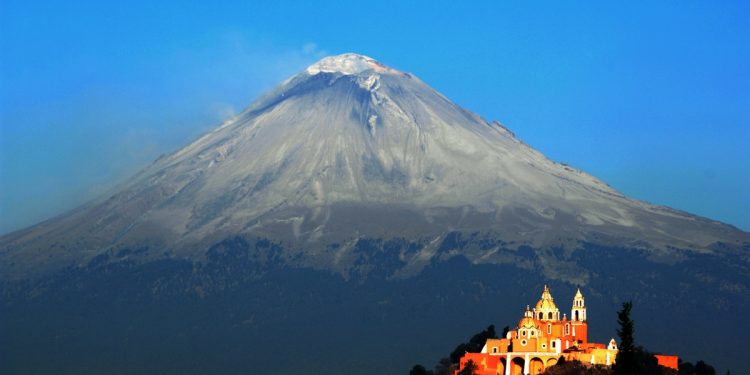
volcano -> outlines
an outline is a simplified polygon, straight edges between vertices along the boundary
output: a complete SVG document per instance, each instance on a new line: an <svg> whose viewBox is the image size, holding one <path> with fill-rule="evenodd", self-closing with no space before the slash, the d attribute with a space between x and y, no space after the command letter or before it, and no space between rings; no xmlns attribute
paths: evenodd
<svg viewBox="0 0 750 375"><path fill-rule="evenodd" d="M592 309L601 311L601 331L613 331L617 303L631 299L640 310L644 344L732 365L730 350L743 341L741 333L714 333L709 317L723 317L733 325L747 325L741 313L750 313L750 234L716 221L629 198L593 176L565 164L554 162L518 139L507 127L461 108L414 76L362 55L346 54L322 59L255 101L242 113L174 153L161 157L111 193L61 216L0 238L0 276L4 292L2 349L6 370L32 372L48 365L66 372L254 372L294 373L301 365L314 373L406 373L412 362L440 356L463 328L466 333L491 321L502 324L504 302L526 300L545 282L557 283L564 294L578 285L589 289ZM300 345L294 364L283 365L283 346L290 340ZM702 338L713 335L721 342L708 346ZM95 346L104 359L84 355ZM111 333L102 339L97 328Z"/></svg>

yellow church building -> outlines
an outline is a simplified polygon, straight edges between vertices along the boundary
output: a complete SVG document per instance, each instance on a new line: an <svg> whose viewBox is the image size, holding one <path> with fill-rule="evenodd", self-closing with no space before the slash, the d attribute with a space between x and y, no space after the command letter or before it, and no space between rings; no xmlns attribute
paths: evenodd
<svg viewBox="0 0 750 375"><path fill-rule="evenodd" d="M460 359L459 370L463 368L469 360L478 366L477 375L497 375L540 374L548 367L557 363L562 356L567 360L577 360L584 363L610 365L614 363L618 350L616 341L612 339L606 344L588 342L587 312L584 298L579 288L573 298L569 319L566 313L561 313L554 301L549 288L545 285L540 299L533 308L527 305L526 309L515 330L510 330L504 338L488 339L480 353L467 353Z"/></svg>

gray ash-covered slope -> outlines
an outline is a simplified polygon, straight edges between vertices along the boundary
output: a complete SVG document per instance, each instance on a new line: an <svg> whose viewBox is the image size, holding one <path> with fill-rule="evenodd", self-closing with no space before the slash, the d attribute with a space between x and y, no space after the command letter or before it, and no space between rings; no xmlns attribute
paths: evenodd
<svg viewBox="0 0 750 375"><path fill-rule="evenodd" d="M149 260L167 255L200 260L210 245L233 236L272 238L284 242L287 254L295 263L346 272L355 260L346 253L362 238L405 238L429 244L406 260L402 273L412 274L428 263L448 234L465 231L485 240L483 245L470 243L458 252L476 263L503 263L510 259L501 249L566 247L575 249L581 242L647 249L656 257L678 256L674 249L712 253L718 243L734 246L750 242L750 235L727 225L678 211L630 199L587 173L550 160L515 137L508 129L459 107L412 75L395 70L365 56L349 54L325 58L288 80L232 120L180 150L153 163L114 194L55 219L3 237L0 246L2 277L18 279L81 265L103 254L115 254L124 249L159 249L130 256Z"/></svg>
<svg viewBox="0 0 750 375"><path fill-rule="evenodd" d="M587 296L592 339L605 342L614 335L615 312L622 300L634 300L638 342L650 348L739 370L736 349L744 346L750 303L750 235L731 226L683 212L631 199L586 173L552 161L516 138L507 128L462 109L415 77L359 55L349 54L322 59L254 103L240 115L174 153L161 158L108 195L49 221L0 237L0 373L301 373L382 374L405 373L415 362L432 363L486 324L513 324L544 283L551 283L561 309L578 284Z"/></svg>

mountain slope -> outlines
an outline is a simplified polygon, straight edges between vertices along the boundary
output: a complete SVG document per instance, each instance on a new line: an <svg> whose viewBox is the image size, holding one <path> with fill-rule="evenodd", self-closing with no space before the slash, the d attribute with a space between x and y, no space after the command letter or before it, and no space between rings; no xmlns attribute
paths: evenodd
<svg viewBox="0 0 750 375"><path fill-rule="evenodd" d="M35 273L84 264L100 254L136 247L160 248L158 254L145 252L140 256L159 257L165 252L181 258L201 258L208 245L234 235L270 237L312 251L310 262L321 264L319 251L334 243L344 245L360 238L402 237L438 240L453 231L478 231L504 240L504 248L574 246L581 242L627 245L662 253L671 247L706 252L718 243L734 245L750 242L750 235L730 226L670 209L629 199L592 176L562 164L554 163L522 142L497 122L491 123L459 107L409 73L399 72L365 56L347 54L322 59L251 105L241 115L171 155L159 159L112 196L90 204L74 212L2 238L0 246L3 275L19 279ZM495 248L469 256L475 261L492 261Z"/></svg>

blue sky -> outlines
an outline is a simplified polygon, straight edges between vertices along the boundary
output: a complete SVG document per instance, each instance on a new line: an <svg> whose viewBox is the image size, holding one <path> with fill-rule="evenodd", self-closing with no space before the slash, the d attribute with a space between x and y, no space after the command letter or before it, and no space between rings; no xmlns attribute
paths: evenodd
<svg viewBox="0 0 750 375"><path fill-rule="evenodd" d="M750 7L747 2L515 2L323 2L245 1L231 2L133 1L110 4L101 1L47 2L4 0L0 3L0 233L6 233L59 214L103 193L163 153L173 151L240 110L267 89L325 55L352 52L366 54L396 68L412 72L462 106L490 119L497 119L513 130L519 137L554 160L569 163L600 178L630 196L720 220L750 231L750 42Z"/></svg>

